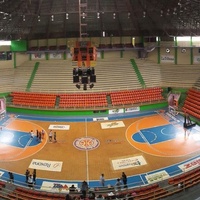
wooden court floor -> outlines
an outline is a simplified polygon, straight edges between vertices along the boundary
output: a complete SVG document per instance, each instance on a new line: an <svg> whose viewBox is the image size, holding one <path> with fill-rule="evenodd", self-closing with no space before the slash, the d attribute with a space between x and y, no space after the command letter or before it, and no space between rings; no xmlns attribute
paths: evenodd
<svg viewBox="0 0 200 200"><path fill-rule="evenodd" d="M87 121L87 119L83 122L68 122L66 119L62 121L50 121L28 120L14 118L8 122L0 133L0 137L5 128L11 132L16 130L29 133L30 130L45 129L45 136L41 143L34 146L29 146L25 148L21 148L7 144L0 143L0 168L20 174L24 174L29 165L33 159L55 161L62 161L63 163L61 172L53 172L41 170L37 170L37 177L48 179L65 180L99 180L100 174L104 173L106 179L111 179L121 177L122 170L129 176L144 173L178 163L195 156L199 155L200 149L200 141L194 139L191 133L186 133L182 126L176 124L172 124L165 118L158 114L150 116L144 116L135 118L117 119L110 121ZM142 156L146 161L145 165L122 169L113 169L112 160L134 157L135 156ZM55 130L57 134L57 142L49 142L48 138L49 128L51 124L60 126L65 125L69 125L69 130ZM173 135L175 130L179 135L175 137L168 135L168 140L162 139L159 127L161 127L164 135L168 134L167 129L164 128L170 124L169 133L171 129ZM77 140L81 147L91 147L90 151L74 147ZM111 128L102 129L102 123L109 122ZM120 123L125 125L117 128L111 126ZM141 139L145 136L145 140L141 141ZM148 135L151 135L148 140Z"/></svg>

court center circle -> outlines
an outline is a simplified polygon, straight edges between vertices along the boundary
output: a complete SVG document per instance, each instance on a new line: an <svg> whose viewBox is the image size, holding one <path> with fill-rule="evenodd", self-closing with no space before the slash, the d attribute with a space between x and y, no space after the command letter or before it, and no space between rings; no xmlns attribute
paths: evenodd
<svg viewBox="0 0 200 200"><path fill-rule="evenodd" d="M101 142L97 139L92 137L83 137L75 139L73 143L74 147L80 150L93 150L99 147L100 143Z"/></svg>

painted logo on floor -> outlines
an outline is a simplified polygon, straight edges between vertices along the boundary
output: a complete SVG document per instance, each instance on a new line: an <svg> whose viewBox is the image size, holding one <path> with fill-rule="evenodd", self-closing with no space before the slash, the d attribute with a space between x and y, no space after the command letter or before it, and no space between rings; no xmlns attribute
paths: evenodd
<svg viewBox="0 0 200 200"><path fill-rule="evenodd" d="M93 150L99 147L100 143L98 139L91 137L84 137L80 138L77 138L73 143L74 147L80 150Z"/></svg>

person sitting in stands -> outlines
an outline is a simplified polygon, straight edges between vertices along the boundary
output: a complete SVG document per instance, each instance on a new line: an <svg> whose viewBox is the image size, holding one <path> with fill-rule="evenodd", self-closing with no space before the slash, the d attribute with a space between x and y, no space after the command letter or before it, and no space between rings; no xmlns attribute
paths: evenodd
<svg viewBox="0 0 200 200"><path fill-rule="evenodd" d="M73 185L69 187L69 191L71 192L75 192L76 191L76 187Z"/></svg>

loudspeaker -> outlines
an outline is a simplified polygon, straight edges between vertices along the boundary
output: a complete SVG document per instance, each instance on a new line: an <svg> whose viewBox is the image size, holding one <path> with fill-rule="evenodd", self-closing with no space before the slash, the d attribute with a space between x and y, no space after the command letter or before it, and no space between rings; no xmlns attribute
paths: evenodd
<svg viewBox="0 0 200 200"><path fill-rule="evenodd" d="M82 76L82 72L83 73L81 69L79 67L78 71L78 75L81 76Z"/></svg>
<svg viewBox="0 0 200 200"><path fill-rule="evenodd" d="M79 76L73 76L73 83L79 83Z"/></svg>
<svg viewBox="0 0 200 200"><path fill-rule="evenodd" d="M91 74L91 69L89 68L87 68L87 75L90 76Z"/></svg>
<svg viewBox="0 0 200 200"><path fill-rule="evenodd" d="M86 55L82 55L82 60L85 61L87 60L87 56Z"/></svg>
<svg viewBox="0 0 200 200"><path fill-rule="evenodd" d="M92 76L93 75L95 74L95 70L94 67L92 67L91 72Z"/></svg>
<svg viewBox="0 0 200 200"><path fill-rule="evenodd" d="M88 77L86 76L82 76L82 84L88 84Z"/></svg>
<svg viewBox="0 0 200 200"><path fill-rule="evenodd" d="M90 83L90 88L91 90L94 86L93 82L91 85Z"/></svg>
<svg viewBox="0 0 200 200"><path fill-rule="evenodd" d="M186 49L184 47L181 51L182 53L186 53Z"/></svg>
<svg viewBox="0 0 200 200"><path fill-rule="evenodd" d="M91 48L93 47L89 48L89 54L93 54L93 48Z"/></svg>
<svg viewBox="0 0 200 200"><path fill-rule="evenodd" d="M90 79L91 84L92 82L95 83L96 81L96 75L92 75L91 74Z"/></svg>
<svg viewBox="0 0 200 200"><path fill-rule="evenodd" d="M74 68L73 71L73 75L78 75L78 69Z"/></svg>
<svg viewBox="0 0 200 200"><path fill-rule="evenodd" d="M76 84L76 86L79 90L80 89L80 85L78 84Z"/></svg>
<svg viewBox="0 0 200 200"><path fill-rule="evenodd" d="M74 53L75 55L79 53L79 48L74 48Z"/></svg>
<svg viewBox="0 0 200 200"><path fill-rule="evenodd" d="M84 84L83 86L83 90L87 90L87 84Z"/></svg>

